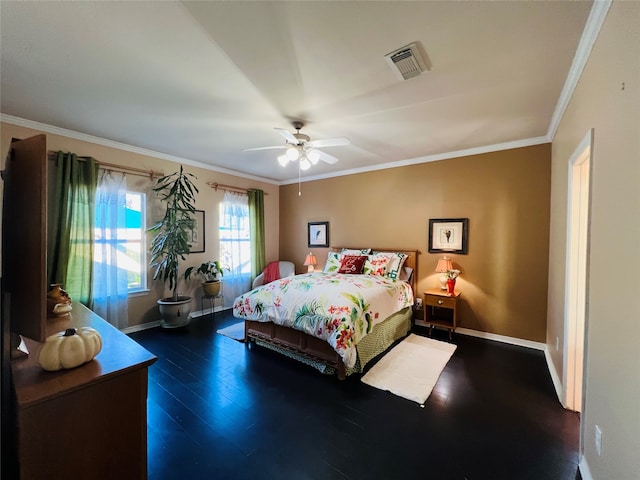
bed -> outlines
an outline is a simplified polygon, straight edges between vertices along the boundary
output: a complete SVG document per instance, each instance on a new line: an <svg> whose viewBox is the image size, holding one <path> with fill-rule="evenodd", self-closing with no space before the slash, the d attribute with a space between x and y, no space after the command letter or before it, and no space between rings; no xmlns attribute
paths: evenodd
<svg viewBox="0 0 640 480"><path fill-rule="evenodd" d="M281 279L259 287L236 298L233 307L234 316L245 320L245 342L248 348L259 345L308 364L325 373L337 373L339 379L345 379L348 375L361 372L368 363L410 332L413 313L412 309L417 279L417 250L380 248L372 249L357 249L342 247L332 247L323 270Z"/></svg>

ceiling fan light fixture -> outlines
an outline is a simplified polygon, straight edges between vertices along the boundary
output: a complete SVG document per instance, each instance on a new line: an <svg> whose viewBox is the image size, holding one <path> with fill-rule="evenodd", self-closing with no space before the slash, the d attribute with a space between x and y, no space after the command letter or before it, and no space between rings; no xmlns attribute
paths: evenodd
<svg viewBox="0 0 640 480"><path fill-rule="evenodd" d="M299 165L301 170L307 170L311 167L311 163L309 161L306 157L303 157L300 162Z"/></svg>
<svg viewBox="0 0 640 480"><path fill-rule="evenodd" d="M299 155L298 149L297 148L292 146L287 149L286 154L287 158L291 161L294 161L298 159Z"/></svg>
<svg viewBox="0 0 640 480"><path fill-rule="evenodd" d="M320 159L320 155L317 150L313 149L311 149L305 153L307 158L311 163L311 164L316 165Z"/></svg>
<svg viewBox="0 0 640 480"><path fill-rule="evenodd" d="M285 140L285 144L247 149L244 151L259 150L284 149L284 153L277 157L277 161L282 167L286 167L291 162L299 161L298 171L307 170L321 161L330 164L335 164L339 159L321 150L324 147L330 147L350 145L350 140L345 137L328 138L312 141L308 135L300 133L300 129L305 125L300 121L296 121L292 123L297 132L293 133L281 128L274 128Z"/></svg>

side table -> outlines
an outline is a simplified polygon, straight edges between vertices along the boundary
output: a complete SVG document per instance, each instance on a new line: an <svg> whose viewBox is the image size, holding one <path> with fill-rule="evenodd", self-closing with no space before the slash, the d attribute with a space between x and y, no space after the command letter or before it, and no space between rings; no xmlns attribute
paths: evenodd
<svg viewBox="0 0 640 480"><path fill-rule="evenodd" d="M434 327L446 328L449 332L449 340L452 340L452 334L455 330L457 326L457 301L461 294L460 292L448 293L439 289L431 289L424 292L424 324L430 327L430 336Z"/></svg>
<svg viewBox="0 0 640 480"><path fill-rule="evenodd" d="M216 304L223 301L224 297L221 291L216 295L211 295L203 294L201 297L201 309L204 313L204 306L205 300L209 302L210 315L212 320L215 318L215 308Z"/></svg>

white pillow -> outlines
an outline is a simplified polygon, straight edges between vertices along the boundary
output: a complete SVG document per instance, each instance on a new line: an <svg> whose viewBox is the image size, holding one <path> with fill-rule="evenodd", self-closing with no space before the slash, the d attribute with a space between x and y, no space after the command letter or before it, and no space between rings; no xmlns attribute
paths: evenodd
<svg viewBox="0 0 640 480"><path fill-rule="evenodd" d="M387 271L387 266L391 258L390 254L381 253L377 253L372 255L368 255L368 257L364 267L363 274L381 276L385 276Z"/></svg>
<svg viewBox="0 0 640 480"><path fill-rule="evenodd" d="M371 248L355 249L349 249L343 248L341 251L342 254L349 255L358 255L356 256L365 255L369 255L371 252Z"/></svg>
<svg viewBox="0 0 640 480"><path fill-rule="evenodd" d="M390 259L387 265L385 275L390 278L394 279L398 279L402 272L402 268L408 256L407 254L399 252L381 252L381 254L389 255Z"/></svg>
<svg viewBox="0 0 640 480"><path fill-rule="evenodd" d="M333 252L329 252L328 255L327 260L323 269L323 272L328 273L337 273L341 265L342 260L343 256L341 253Z"/></svg>

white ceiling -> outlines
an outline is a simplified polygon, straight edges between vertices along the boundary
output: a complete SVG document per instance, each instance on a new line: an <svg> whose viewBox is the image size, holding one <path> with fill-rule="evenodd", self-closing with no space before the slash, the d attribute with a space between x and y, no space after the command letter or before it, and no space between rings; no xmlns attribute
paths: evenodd
<svg viewBox="0 0 640 480"><path fill-rule="evenodd" d="M280 167L276 160L279 150L243 152L249 148L285 144L274 128L291 128L291 120L304 120L307 125L302 131L315 139L346 136L353 145L323 149L341 160L332 166L321 162L302 176L315 178L402 162L432 159L446 153L545 142L592 4L586 1L382 1L62 2L18 2L3 0L1 4L1 110L4 119L16 117L156 152L191 163L283 183L298 179L297 164ZM405 82L395 78L383 55L417 41L432 65L431 70Z"/></svg>

